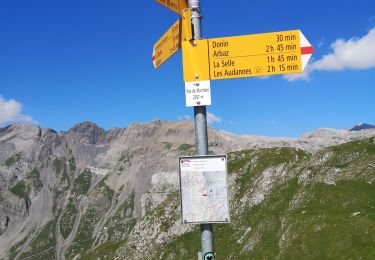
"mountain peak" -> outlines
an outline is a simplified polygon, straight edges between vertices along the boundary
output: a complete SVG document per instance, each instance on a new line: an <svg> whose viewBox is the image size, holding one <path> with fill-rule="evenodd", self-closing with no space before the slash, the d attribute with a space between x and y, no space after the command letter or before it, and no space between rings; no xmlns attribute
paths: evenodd
<svg viewBox="0 0 375 260"><path fill-rule="evenodd" d="M74 131L90 128L98 128L96 129L100 128L96 123L88 121L83 121L85 122L81 122L76 124L68 130L70 131L68 132Z"/></svg>
<svg viewBox="0 0 375 260"><path fill-rule="evenodd" d="M371 125L366 123L362 123L358 125L356 125L348 131L351 131L349 132L358 131L370 129L374 129L375 127L374 125Z"/></svg>
<svg viewBox="0 0 375 260"><path fill-rule="evenodd" d="M75 125L71 128L68 130L68 134L73 136L73 137L76 141L80 143L95 144L105 135L105 130L97 125L96 123L85 121L86 122L79 123Z"/></svg>

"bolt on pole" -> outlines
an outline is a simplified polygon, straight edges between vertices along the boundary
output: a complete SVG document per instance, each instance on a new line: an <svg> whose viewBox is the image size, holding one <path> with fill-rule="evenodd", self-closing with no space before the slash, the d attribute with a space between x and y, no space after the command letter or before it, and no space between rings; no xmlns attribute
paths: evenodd
<svg viewBox="0 0 375 260"><path fill-rule="evenodd" d="M208 155L208 142L207 121L206 106L195 106L194 109L195 133L196 155ZM201 247L202 259L208 253L214 253L214 247L213 224L200 224L201 236ZM193 29L193 39L195 40L202 39L201 20L200 4L200 0L188 0L188 5L191 10L191 14Z"/></svg>

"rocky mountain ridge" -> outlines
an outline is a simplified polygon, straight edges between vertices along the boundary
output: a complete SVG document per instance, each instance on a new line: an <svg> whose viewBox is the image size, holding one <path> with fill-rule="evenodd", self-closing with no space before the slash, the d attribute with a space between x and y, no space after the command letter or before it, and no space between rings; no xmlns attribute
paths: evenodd
<svg viewBox="0 0 375 260"><path fill-rule="evenodd" d="M43 129L36 126L16 125L0 128L0 259L39 259L44 256L50 259L72 259L84 254L94 247L125 239L137 223L169 198L178 189L177 160L178 155L194 155L194 125L190 122L167 122L156 120L149 123L131 125L127 128L116 128L106 131L91 122L81 123L64 132L57 132L51 129ZM219 154L249 149L288 147L314 153L328 147L356 140L361 140L375 136L374 129L353 132L329 129L322 129L295 139L262 137L248 135L240 136L225 132L209 129L209 152ZM176 232L184 232L180 228L176 226Z"/></svg>
<svg viewBox="0 0 375 260"><path fill-rule="evenodd" d="M375 126L370 124L364 123L360 123L362 124L356 125L349 130L350 131L360 131L370 129L374 129L375 127Z"/></svg>

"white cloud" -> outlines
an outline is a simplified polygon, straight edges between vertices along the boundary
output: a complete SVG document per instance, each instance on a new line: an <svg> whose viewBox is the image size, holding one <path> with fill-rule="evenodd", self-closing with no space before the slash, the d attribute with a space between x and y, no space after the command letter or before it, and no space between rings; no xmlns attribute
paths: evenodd
<svg viewBox="0 0 375 260"><path fill-rule="evenodd" d="M312 71L312 67L311 65L307 65L305 69L302 73L295 73L283 75L283 77L289 81L302 80L310 81L310 74Z"/></svg>
<svg viewBox="0 0 375 260"><path fill-rule="evenodd" d="M207 123L211 124L214 123L221 123L222 119L218 116L212 113L208 112L207 113ZM180 115L182 116L178 116L178 120L183 121L191 121L194 119L191 116L187 115Z"/></svg>
<svg viewBox="0 0 375 260"><path fill-rule="evenodd" d="M260 76L258 77L257 78L257 79L264 80L266 80L270 78L272 76Z"/></svg>
<svg viewBox="0 0 375 260"><path fill-rule="evenodd" d="M188 115L180 115L182 116L178 116L178 120L181 121L191 121L192 119L192 117Z"/></svg>
<svg viewBox="0 0 375 260"><path fill-rule="evenodd" d="M333 51L333 52L324 56L320 59L307 66L304 73L286 75L284 76L287 80L292 81L300 79L304 80L308 80L310 75L313 71L337 71L349 69L356 70L367 69L375 67L375 26L366 35L361 38L355 37L348 40L339 39L330 45Z"/></svg>
<svg viewBox="0 0 375 260"><path fill-rule="evenodd" d="M22 104L12 99L8 100L5 100L1 95L0 97L0 125L2 124L17 123L32 123L33 121L31 117L27 115L24 115L21 113L22 109Z"/></svg>
<svg viewBox="0 0 375 260"><path fill-rule="evenodd" d="M212 113L208 112L207 113L207 121L209 124L214 123L220 123L222 121L220 117Z"/></svg>

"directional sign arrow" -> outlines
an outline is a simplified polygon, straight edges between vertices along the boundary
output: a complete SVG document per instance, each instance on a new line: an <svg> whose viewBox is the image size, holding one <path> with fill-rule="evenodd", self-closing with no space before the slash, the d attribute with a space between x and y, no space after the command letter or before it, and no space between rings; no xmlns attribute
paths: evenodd
<svg viewBox="0 0 375 260"><path fill-rule="evenodd" d="M153 50L152 59L155 69L156 69L163 63L167 60L181 48L181 21L179 18L170 28L155 44Z"/></svg>
<svg viewBox="0 0 375 260"><path fill-rule="evenodd" d="M232 37L211 39L208 40L210 69L210 79L214 80L221 79L238 78L260 76L264 76L280 74L299 73L303 71L313 52L313 48L302 33L298 30L288 31Z"/></svg>
<svg viewBox="0 0 375 260"><path fill-rule="evenodd" d="M181 48L181 41L185 42L192 40L192 33L191 12L189 8L187 8L182 11L182 17L175 22L168 30L155 44L153 50L152 59L155 69L156 69L167 60ZM165 3L171 3L169 0Z"/></svg>

